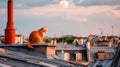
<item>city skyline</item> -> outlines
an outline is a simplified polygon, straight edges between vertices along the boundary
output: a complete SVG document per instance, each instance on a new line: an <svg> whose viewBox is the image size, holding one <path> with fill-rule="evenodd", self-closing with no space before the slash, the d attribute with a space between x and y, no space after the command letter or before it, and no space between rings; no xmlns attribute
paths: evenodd
<svg viewBox="0 0 120 67"><path fill-rule="evenodd" d="M113 29L114 35L120 35L120 26L119 28L120 22L120 0L115 1L113 0L90 0L92 1L84 0L37 0L31 1L27 0L23 0L17 1L19 0L14 0L14 21L17 34L22 34L26 36L28 36L29 35L31 31L36 30L40 28L45 26L47 29L47 36L53 36L70 35L87 36L90 34L100 34L101 32L105 32L102 34L107 35L111 35L112 33L112 27ZM3 34L7 21L7 0L0 0L0 34Z"/></svg>

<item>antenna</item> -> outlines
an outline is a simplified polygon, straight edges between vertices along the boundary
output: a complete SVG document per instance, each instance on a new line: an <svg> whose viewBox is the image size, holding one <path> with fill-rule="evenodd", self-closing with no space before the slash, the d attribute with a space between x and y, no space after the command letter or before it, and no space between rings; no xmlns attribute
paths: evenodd
<svg viewBox="0 0 120 67"><path fill-rule="evenodd" d="M113 28L114 28L112 24L112 37L113 35Z"/></svg>

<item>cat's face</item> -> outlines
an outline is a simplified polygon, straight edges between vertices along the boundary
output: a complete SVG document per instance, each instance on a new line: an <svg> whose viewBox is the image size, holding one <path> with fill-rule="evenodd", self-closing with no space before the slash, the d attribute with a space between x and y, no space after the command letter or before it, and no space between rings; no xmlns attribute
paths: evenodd
<svg viewBox="0 0 120 67"><path fill-rule="evenodd" d="M42 27L44 28L41 28L43 32L43 36L44 38L47 32L46 27Z"/></svg>
<svg viewBox="0 0 120 67"><path fill-rule="evenodd" d="M42 28L38 30L41 32L46 33L47 32L46 27L42 27Z"/></svg>
<svg viewBox="0 0 120 67"><path fill-rule="evenodd" d="M42 32L44 38L44 36L45 36L47 31L46 28L47 27L41 27L43 28L39 29L39 32Z"/></svg>

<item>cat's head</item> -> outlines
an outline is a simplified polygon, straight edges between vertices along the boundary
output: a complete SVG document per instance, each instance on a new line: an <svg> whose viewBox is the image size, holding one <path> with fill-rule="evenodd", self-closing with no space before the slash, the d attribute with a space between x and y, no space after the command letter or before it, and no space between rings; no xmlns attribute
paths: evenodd
<svg viewBox="0 0 120 67"><path fill-rule="evenodd" d="M46 27L42 27L42 28L38 30L39 32L46 33L47 31Z"/></svg>

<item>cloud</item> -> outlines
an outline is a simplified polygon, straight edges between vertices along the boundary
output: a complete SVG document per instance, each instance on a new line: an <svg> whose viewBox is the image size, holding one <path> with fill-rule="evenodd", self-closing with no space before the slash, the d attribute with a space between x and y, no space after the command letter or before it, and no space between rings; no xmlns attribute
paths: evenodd
<svg viewBox="0 0 120 67"><path fill-rule="evenodd" d="M8 0L0 0L0 2L3 2Z"/></svg>
<svg viewBox="0 0 120 67"><path fill-rule="evenodd" d="M24 5L23 7L24 9L24 6L28 7L26 8L36 7L40 7L47 6L53 4L59 3L60 0L36 0L32 1L28 0L16 0L15 3L19 3ZM15 7L18 8L20 7Z"/></svg>
<svg viewBox="0 0 120 67"><path fill-rule="evenodd" d="M88 6L86 7L91 6L106 5L110 5L108 6L116 5L120 5L120 0L81 0L83 1L77 0L73 0L74 4L77 6Z"/></svg>
<svg viewBox="0 0 120 67"><path fill-rule="evenodd" d="M75 22L88 22L89 20L85 17L96 14L107 13L107 12L112 13L116 16L120 15L117 13L120 13L115 10L113 12L114 5L113 7L111 6L98 6L84 7L77 7L73 5L71 5L67 8L65 9L60 6L60 4L54 4L52 5L41 7L32 7L28 9L15 9L15 14L17 15L19 15L23 14L21 15L35 16L36 18L36 16L40 17L38 16L43 16L47 18L54 17L62 17L63 19L68 21L69 20ZM21 5L22 4L18 5L21 6Z"/></svg>
<svg viewBox="0 0 120 67"><path fill-rule="evenodd" d="M120 5L117 5L113 7L115 8L112 10L112 12L115 16L120 17Z"/></svg>
<svg viewBox="0 0 120 67"><path fill-rule="evenodd" d="M15 7L20 8L30 8L28 9L15 9L16 14L24 14L38 16L42 15L49 16L53 16L57 15L60 16L61 14L67 16L73 15L72 16L80 15L84 16L82 15L88 15L100 13L101 12L110 11L114 8L111 6L95 6L85 7L79 6L81 7L76 7L73 3L73 1L75 2L82 3L85 1L89 1L90 0L85 0L69 0L70 5L69 6L67 9L63 9L60 5L59 2L60 4L60 0L36 0L32 1L28 0L14 0L15 2ZM49 5L50 6L45 6L45 5ZM2 0L2 2L6 2L4 1ZM98 1L100 1L96 0L95 2ZM90 2L94 2L93 1L90 1ZM100 0L101 2L103 0ZM54 4L57 3L59 4ZM40 7L43 6L45 7ZM111 0L113 1L115 0Z"/></svg>
<svg viewBox="0 0 120 67"><path fill-rule="evenodd" d="M86 18L73 16L68 16L64 18L66 19L65 20L76 22L87 22L89 20Z"/></svg>
<svg viewBox="0 0 120 67"><path fill-rule="evenodd" d="M5 15L7 12L7 10L5 9L1 9L0 11L0 15Z"/></svg>
<svg viewBox="0 0 120 67"><path fill-rule="evenodd" d="M117 7L116 5L114 9L116 10L120 10L120 5L117 5Z"/></svg>
<svg viewBox="0 0 120 67"><path fill-rule="evenodd" d="M14 7L18 9L24 9L34 7L40 7L47 6L53 4L59 3L61 0L36 0L32 1L28 0L14 0L14 5L15 3ZM6 8L7 2L7 0L0 0L0 8Z"/></svg>
<svg viewBox="0 0 120 67"><path fill-rule="evenodd" d="M69 8L65 9L63 8L59 5L49 5L51 6L39 7L35 7L28 9L16 9L16 12L21 12L19 14L35 15L38 16L44 15L45 16L53 16L57 15L60 16L61 15L68 16L73 15L71 16L81 15L81 16L85 15L88 16L86 15L97 14L98 13L111 11L113 8L114 7L106 6L98 6L84 7L80 7L70 6ZM102 9L99 9L100 8Z"/></svg>
<svg viewBox="0 0 120 67"><path fill-rule="evenodd" d="M62 8L68 8L69 6L69 2L65 0L61 0L63 1L60 1L60 5L64 7Z"/></svg>
<svg viewBox="0 0 120 67"><path fill-rule="evenodd" d="M0 9L8 7L7 6L7 1L5 0L0 0Z"/></svg>
<svg viewBox="0 0 120 67"><path fill-rule="evenodd" d="M115 16L120 17L120 10L113 10L112 12Z"/></svg>
<svg viewBox="0 0 120 67"><path fill-rule="evenodd" d="M16 15L22 15L20 14L24 15L35 16L39 16L54 17L65 17L75 21L75 20L81 22L87 22L88 20L89 19L85 18L87 16L97 14L104 12L112 12L117 16L119 15L119 11L114 10L114 11L112 10L116 7L112 6L97 6L83 7L82 6L78 7L77 7L71 3L70 2L70 6L67 8L66 9L62 8L60 4L53 4L48 6L40 7L41 6L36 7L32 7L28 9L15 9L15 11L14 11ZM18 7L23 7L21 6L28 7L26 6L25 5L25 4L21 2L22 3L17 3L17 1L15 5ZM6 14L6 9L1 9L0 12L2 14ZM42 1L44 2L48 0L34 0L37 1ZM86 0L79 0L80 3L81 1L81 3L85 1ZM52 0L52 1L56 1L55 0ZM73 0L71 0L72 3ZM19 0L22 1L24 0ZM57 1L58 1L60 0L56 0ZM27 2L26 0L25 2Z"/></svg>
<svg viewBox="0 0 120 67"><path fill-rule="evenodd" d="M61 0L36 0L32 1L28 0L14 0L14 7L17 9L25 9L33 7L43 7L56 4L59 4ZM116 5L120 5L120 0L65 0L67 1L71 4L70 5L72 4L76 6L88 6L86 7L91 6L98 6L105 5L103 6L108 5L109 6ZM6 8L7 2L7 0L0 0L0 8Z"/></svg>

